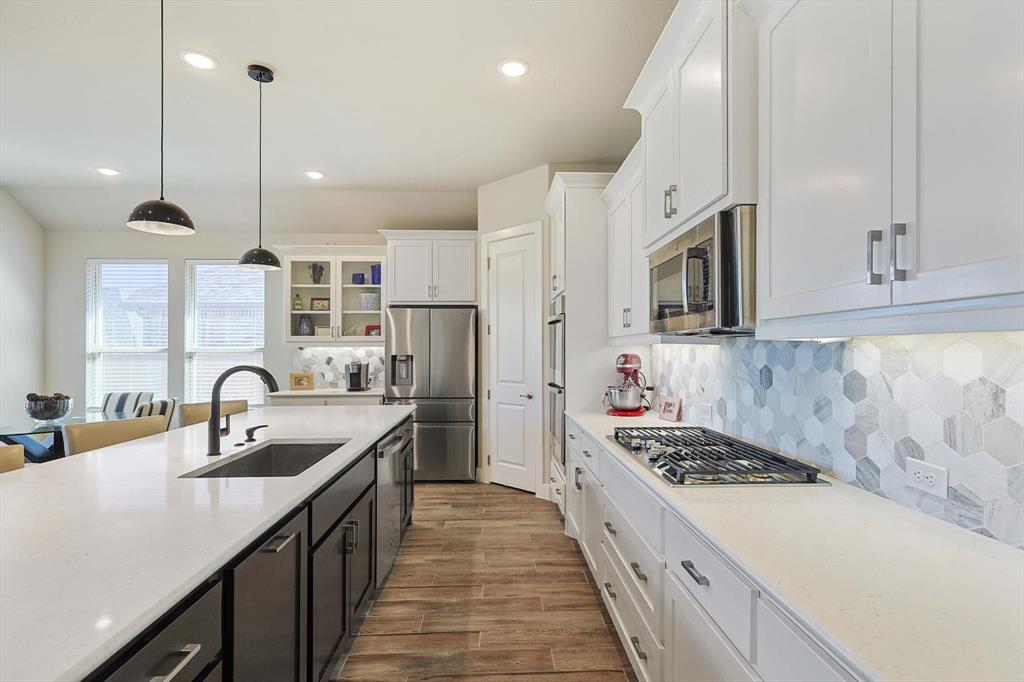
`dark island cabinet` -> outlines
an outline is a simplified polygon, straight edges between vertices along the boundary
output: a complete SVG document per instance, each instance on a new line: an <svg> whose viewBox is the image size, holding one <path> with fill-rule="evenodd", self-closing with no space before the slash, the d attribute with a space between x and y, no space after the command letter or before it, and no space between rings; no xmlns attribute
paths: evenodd
<svg viewBox="0 0 1024 682"><path fill-rule="evenodd" d="M403 479L401 503L402 505L402 527L401 536L404 538L406 528L411 524L414 501L414 446L412 441L406 447L403 454Z"/></svg>
<svg viewBox="0 0 1024 682"><path fill-rule="evenodd" d="M375 522L375 491L371 485L362 495L351 509L310 553L310 632L311 680L321 679L330 672L332 662L358 630L361 608L367 601L373 587Z"/></svg>
<svg viewBox="0 0 1024 682"><path fill-rule="evenodd" d="M230 610L231 651L225 677L241 681L306 682L306 657L307 558L308 512L304 508L270 534L269 538L226 573L232 599Z"/></svg>

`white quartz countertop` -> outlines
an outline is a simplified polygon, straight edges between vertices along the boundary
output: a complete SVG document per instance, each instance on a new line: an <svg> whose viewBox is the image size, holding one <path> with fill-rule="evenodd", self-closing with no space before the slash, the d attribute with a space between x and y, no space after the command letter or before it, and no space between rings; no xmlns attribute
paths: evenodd
<svg viewBox="0 0 1024 682"><path fill-rule="evenodd" d="M830 478L831 486L714 486L674 488L664 484L642 464L605 438L619 425L682 426L651 417L617 418L599 414L568 415L648 485L667 505L705 535L724 555L752 578L760 590L819 636L840 659L870 678L888 680L1024 680L1024 552Z"/></svg>
<svg viewBox="0 0 1024 682"><path fill-rule="evenodd" d="M283 390L268 394L271 398L278 397L301 398L317 398L347 396L357 397L364 396L381 396L385 393L383 388L370 388L364 391L352 391L342 388L320 388L322 389L304 390Z"/></svg>
<svg viewBox="0 0 1024 682"><path fill-rule="evenodd" d="M222 457L207 458L206 423L0 475L0 681L75 680L87 675L332 478L412 412L411 406L364 406L310 406L257 408L232 416L232 433L222 439ZM245 426L270 424L256 435L261 443L271 439L350 439L344 446L297 476L273 478L178 478L183 474L239 452Z"/></svg>

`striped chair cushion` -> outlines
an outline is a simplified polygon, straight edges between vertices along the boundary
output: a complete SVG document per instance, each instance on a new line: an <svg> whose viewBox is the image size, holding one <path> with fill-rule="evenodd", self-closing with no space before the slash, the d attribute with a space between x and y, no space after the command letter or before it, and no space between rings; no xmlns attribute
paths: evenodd
<svg viewBox="0 0 1024 682"><path fill-rule="evenodd" d="M165 431L170 429L174 417L177 404L177 399L173 398L168 399L145 402L140 403L135 410L134 415L137 418L157 415L165 417Z"/></svg>
<svg viewBox="0 0 1024 682"><path fill-rule="evenodd" d="M109 393L104 396L101 411L105 414L123 413L134 414L137 408L141 403L152 401L154 392L125 392L123 393Z"/></svg>

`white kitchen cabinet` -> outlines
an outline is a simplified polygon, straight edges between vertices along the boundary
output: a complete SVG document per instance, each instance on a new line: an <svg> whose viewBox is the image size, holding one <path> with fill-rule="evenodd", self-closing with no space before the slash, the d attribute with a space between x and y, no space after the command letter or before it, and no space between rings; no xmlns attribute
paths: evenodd
<svg viewBox="0 0 1024 682"><path fill-rule="evenodd" d="M602 195L602 200L608 208L608 285L609 289L608 332L609 344L658 342L656 338L648 335L649 323L649 273L648 262L643 250L644 204L640 142L630 153Z"/></svg>
<svg viewBox="0 0 1024 682"><path fill-rule="evenodd" d="M600 575L602 568L601 562L604 555L601 548L603 532L602 518L605 501L602 485L591 470L587 469L583 476L583 526L580 544L584 555L594 575Z"/></svg>
<svg viewBox="0 0 1024 682"><path fill-rule="evenodd" d="M566 450L567 458L567 465L565 487L565 533L581 542L584 536L584 500L583 496L585 467L581 461L579 454L570 448Z"/></svg>
<svg viewBox="0 0 1024 682"><path fill-rule="evenodd" d="M455 231L379 230L388 242L387 250L389 263L388 300L389 304L424 304L428 303L469 304L476 302L476 273L477 251L475 232Z"/></svg>
<svg viewBox="0 0 1024 682"><path fill-rule="evenodd" d="M695 600L670 571L666 571L664 582L664 652L662 664L664 678L676 682L734 682L747 681L754 682L761 679L746 660L735 648L714 621Z"/></svg>
<svg viewBox="0 0 1024 682"><path fill-rule="evenodd" d="M1020 148L1024 142L1024 84L1018 76L1024 67L1024 6L1014 2L883 2L787 0L773 4L761 25L760 84L760 191L758 211L758 336L764 338L880 334L1020 328L1024 323L1024 209L1019 201L1024 169Z"/></svg>
<svg viewBox="0 0 1024 682"><path fill-rule="evenodd" d="M641 147L645 203L642 247L651 249L692 226L711 213L735 204L756 203L756 31L752 19L732 2L725 0L678 3L624 106L639 111L642 117Z"/></svg>
<svg viewBox="0 0 1024 682"><path fill-rule="evenodd" d="M554 300L565 292L565 273L566 221L565 198L562 194L549 206L549 220L550 224L549 237L549 252L550 286L549 291L550 299Z"/></svg>
<svg viewBox="0 0 1024 682"><path fill-rule="evenodd" d="M384 251L381 247L307 247L299 253L287 254L282 262L284 338L287 343L330 346L362 346L382 343L381 329L384 286L372 282L373 265L382 268L382 283L386 274ZM353 282L353 275L362 275L362 283Z"/></svg>
<svg viewBox="0 0 1024 682"><path fill-rule="evenodd" d="M846 682L856 679L776 607L763 599L759 599L756 606L757 626L757 656L756 670L764 680L772 682Z"/></svg>
<svg viewBox="0 0 1024 682"><path fill-rule="evenodd" d="M1007 294L1024 291L1024 204L1021 200L1024 169L1024 2L949 0L940 3L905 0L893 4L893 222L906 225L906 237L896 236L896 265L906 272L905 279L892 281L892 303L898 305Z"/></svg>

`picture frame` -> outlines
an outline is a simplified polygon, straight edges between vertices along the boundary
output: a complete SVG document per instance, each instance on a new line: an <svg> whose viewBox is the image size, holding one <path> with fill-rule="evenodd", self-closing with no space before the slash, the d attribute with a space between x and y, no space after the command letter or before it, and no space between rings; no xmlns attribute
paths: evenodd
<svg viewBox="0 0 1024 682"><path fill-rule="evenodd" d="M682 403L681 398L669 396L662 396L658 413L659 418L667 421L676 422L681 421Z"/></svg>
<svg viewBox="0 0 1024 682"><path fill-rule="evenodd" d="M330 312L330 298L314 298L316 297L310 299L310 310L316 312Z"/></svg>
<svg viewBox="0 0 1024 682"><path fill-rule="evenodd" d="M381 324L367 324L364 331L364 336L381 336Z"/></svg>
<svg viewBox="0 0 1024 682"><path fill-rule="evenodd" d="M316 336L328 337L332 336L332 328L329 326L316 326L314 334Z"/></svg>
<svg viewBox="0 0 1024 682"><path fill-rule="evenodd" d="M294 372L289 374L289 390L295 391L314 390L315 386L315 378L313 372Z"/></svg>

